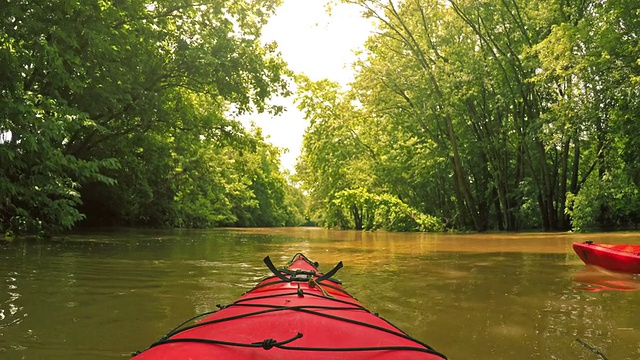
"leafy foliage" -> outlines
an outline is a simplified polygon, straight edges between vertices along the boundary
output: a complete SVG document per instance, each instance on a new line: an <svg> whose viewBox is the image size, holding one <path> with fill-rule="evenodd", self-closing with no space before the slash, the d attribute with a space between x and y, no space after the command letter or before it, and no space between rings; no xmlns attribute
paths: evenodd
<svg viewBox="0 0 640 360"><path fill-rule="evenodd" d="M238 122L229 118L237 114L253 110L279 113L282 109L267 104L267 99L274 94L287 95L286 77L290 74L272 44L262 45L259 40L261 29L280 0L255 2L211 1L200 3L178 0L164 0L153 2L103 2L86 3L63 0L5 1L0 8L0 172L0 224L17 232L44 230L52 232L70 228L80 220L96 225L124 224L129 225L200 227L228 224L250 225L257 224L282 225L299 221L297 205L283 200L290 186L279 171L275 148L268 150L263 138L246 132ZM239 220L255 210L251 222ZM246 174L244 167L262 164Z"/></svg>
<svg viewBox="0 0 640 360"><path fill-rule="evenodd" d="M415 209L437 216L449 229L516 230L535 227L549 230L590 229L635 226L638 222L638 148L640 49L640 20L637 3L629 0L599 1L454 1L410 0L404 1L344 0L360 6L364 15L378 21L378 30L367 40L365 56L356 64L357 78L347 91L316 84L316 88L302 87L302 105L312 123L305 141L300 167L308 192L317 199L312 205L318 214L344 222L349 214L343 205L338 213L318 199L333 200L342 190L363 188L373 193L393 195ZM357 141L341 141L338 148L332 141L343 140L349 132ZM364 149L370 149L372 156L362 156ZM357 227L357 220L346 225Z"/></svg>
<svg viewBox="0 0 640 360"><path fill-rule="evenodd" d="M354 225L353 228L363 230L372 230L383 229L389 231L409 231L440 232L444 230L443 224L435 217L421 213L390 194L384 194L380 195L368 193L365 189L360 188L356 189L344 190L337 193L333 203L336 206L333 211L342 211L341 217L347 217L346 213L352 216L350 218Z"/></svg>

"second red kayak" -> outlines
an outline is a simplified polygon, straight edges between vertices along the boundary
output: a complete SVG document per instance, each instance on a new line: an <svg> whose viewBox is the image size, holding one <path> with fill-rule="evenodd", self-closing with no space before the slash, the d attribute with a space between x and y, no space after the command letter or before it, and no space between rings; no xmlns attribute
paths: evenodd
<svg viewBox="0 0 640 360"><path fill-rule="evenodd" d="M589 241L573 243L573 249L582 260L587 264L596 266L613 271L629 273L640 273L640 245L624 244L599 244Z"/></svg>
<svg viewBox="0 0 640 360"><path fill-rule="evenodd" d="M264 260L274 275L263 280L236 301L217 310L203 315L204 320L188 325L192 319L179 326L135 356L135 360L186 359L296 359L314 360L325 359L410 359L441 360L447 358L426 344L410 336L387 321L365 308L362 304L343 289L341 282L332 278L342 266L341 262L332 270L323 275L317 270L318 265L301 254L296 254L285 268L276 270L268 256Z"/></svg>

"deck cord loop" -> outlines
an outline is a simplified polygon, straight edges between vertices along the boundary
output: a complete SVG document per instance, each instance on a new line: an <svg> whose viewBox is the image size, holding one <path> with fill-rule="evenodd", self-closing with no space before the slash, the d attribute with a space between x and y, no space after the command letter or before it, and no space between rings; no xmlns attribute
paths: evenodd
<svg viewBox="0 0 640 360"><path fill-rule="evenodd" d="M324 289L316 279L312 278L310 278L308 282L310 288L314 288L317 287L322 293L324 297L331 298L331 299L335 298L335 297L328 293L327 290Z"/></svg>
<svg viewBox="0 0 640 360"><path fill-rule="evenodd" d="M269 339L265 339L261 344L263 349L268 350L272 348L277 342L276 340L268 338Z"/></svg>
<svg viewBox="0 0 640 360"><path fill-rule="evenodd" d="M301 333L296 333L298 334L289 339L282 341L279 342L275 340L270 338L266 339L261 342L257 342L252 344L260 344L264 350L269 350L275 346L275 347L279 347L287 344L302 337L304 335Z"/></svg>

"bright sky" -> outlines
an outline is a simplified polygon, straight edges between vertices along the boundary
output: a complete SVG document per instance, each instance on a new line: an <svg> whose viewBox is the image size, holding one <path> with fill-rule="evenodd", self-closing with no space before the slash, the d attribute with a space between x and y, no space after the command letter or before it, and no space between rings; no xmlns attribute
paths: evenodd
<svg viewBox="0 0 640 360"><path fill-rule="evenodd" d="M330 17L325 10L326 0L284 0L283 4L277 11L276 16L272 18L263 30L263 38L265 42L276 41L283 58L289 65L290 69L297 73L304 73L314 81L326 78L344 85L350 82L353 77L350 64L356 59L353 50L361 48L372 29L371 21L360 17L360 7L342 4L333 7ZM293 103L293 98L288 99L280 98L272 101L273 104L284 105L287 109L285 113L277 117L273 117L267 114L253 114L240 119L247 127L251 120L262 129L267 141L281 148L286 148L290 150L281 157L282 168L287 169L293 174L296 160L300 153L303 135L308 123Z"/></svg>

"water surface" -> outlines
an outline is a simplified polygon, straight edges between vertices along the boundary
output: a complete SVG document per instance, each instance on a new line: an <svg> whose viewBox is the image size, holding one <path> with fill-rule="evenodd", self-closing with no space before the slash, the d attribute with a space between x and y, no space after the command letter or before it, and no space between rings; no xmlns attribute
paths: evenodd
<svg viewBox="0 0 640 360"><path fill-rule="evenodd" d="M321 263L320 269L327 271L341 259L346 266L335 276L342 280L346 289L367 306L411 335L429 344L452 359L601 359L576 339L601 351L611 360L640 359L640 278L629 275L613 273L585 266L573 252L571 242L587 240L615 243L640 243L640 233L578 235L572 234L512 234L446 235L374 233L301 229L274 229L186 231L126 231L77 234L63 241L17 241L0 244L0 359L127 359L132 352L143 349L182 321L198 313L214 309L216 304L230 303L269 272L261 261L268 254L277 266L284 264L298 251Z"/></svg>

